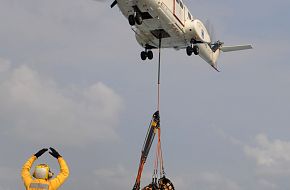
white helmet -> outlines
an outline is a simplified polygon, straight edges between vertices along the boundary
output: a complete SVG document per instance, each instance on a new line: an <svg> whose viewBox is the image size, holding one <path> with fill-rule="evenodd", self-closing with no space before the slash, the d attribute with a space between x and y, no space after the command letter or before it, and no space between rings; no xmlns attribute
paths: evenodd
<svg viewBox="0 0 290 190"><path fill-rule="evenodd" d="M53 174L50 170L50 167L46 164L40 164L36 166L34 171L33 176L34 177L37 179L42 179L47 180L51 178L52 178Z"/></svg>

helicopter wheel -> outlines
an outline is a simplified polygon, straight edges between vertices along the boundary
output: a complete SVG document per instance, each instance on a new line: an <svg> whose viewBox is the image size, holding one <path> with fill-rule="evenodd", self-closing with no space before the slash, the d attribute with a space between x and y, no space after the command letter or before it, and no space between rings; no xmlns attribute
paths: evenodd
<svg viewBox="0 0 290 190"><path fill-rule="evenodd" d="M134 17L135 22L139 25L141 25L143 21L142 17L140 13L136 13L135 18Z"/></svg>
<svg viewBox="0 0 290 190"><path fill-rule="evenodd" d="M135 20L134 15L129 15L128 19L129 23L131 26L135 25Z"/></svg>
<svg viewBox="0 0 290 190"><path fill-rule="evenodd" d="M188 56L191 56L193 52L193 48L190 46L189 45L186 49L186 52Z"/></svg>
<svg viewBox="0 0 290 190"><path fill-rule="evenodd" d="M195 55L199 55L199 47L198 46L194 46L193 49L193 51Z"/></svg>
<svg viewBox="0 0 290 190"><path fill-rule="evenodd" d="M153 59L153 52L152 51L148 51L147 54L148 59L151 60Z"/></svg>
<svg viewBox="0 0 290 190"><path fill-rule="evenodd" d="M142 51L140 55L142 60L145 61L143 60L147 60L146 59L148 55L147 56L147 52L143 51ZM149 58L150 57L148 57L148 58Z"/></svg>

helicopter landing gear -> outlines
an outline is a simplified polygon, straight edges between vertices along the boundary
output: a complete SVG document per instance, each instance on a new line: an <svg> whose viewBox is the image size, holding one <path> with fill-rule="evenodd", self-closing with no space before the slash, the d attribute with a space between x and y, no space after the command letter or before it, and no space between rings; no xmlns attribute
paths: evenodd
<svg viewBox="0 0 290 190"><path fill-rule="evenodd" d="M153 53L150 49L149 52L146 48L144 52L143 50L140 55L142 60L144 61L145 60L148 58L150 60L154 59L153 58Z"/></svg>
<svg viewBox="0 0 290 190"><path fill-rule="evenodd" d="M192 44L186 48L186 52L188 56L191 56L193 52L195 55L199 55L199 48L197 44L201 42L198 42L194 39L192 39L190 43Z"/></svg>
<svg viewBox="0 0 290 190"><path fill-rule="evenodd" d="M134 24L141 25L143 23L143 19L141 14L137 12L136 12L133 14L128 16L128 20L130 25L132 26L136 25Z"/></svg>
<svg viewBox="0 0 290 190"><path fill-rule="evenodd" d="M195 55L199 55L199 47L196 45L192 46L188 46L186 49L186 52L188 56L191 56L193 52Z"/></svg>

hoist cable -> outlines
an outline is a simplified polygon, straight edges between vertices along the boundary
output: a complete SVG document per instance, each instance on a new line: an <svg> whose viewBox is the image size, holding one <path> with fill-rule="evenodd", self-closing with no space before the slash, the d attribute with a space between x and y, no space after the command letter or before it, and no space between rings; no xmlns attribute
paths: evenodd
<svg viewBox="0 0 290 190"><path fill-rule="evenodd" d="M159 52L158 67L158 76L157 91L157 109L159 112L160 108L160 79L161 81L160 77L161 73L160 74L161 66L161 45L162 41L161 34L159 36Z"/></svg>

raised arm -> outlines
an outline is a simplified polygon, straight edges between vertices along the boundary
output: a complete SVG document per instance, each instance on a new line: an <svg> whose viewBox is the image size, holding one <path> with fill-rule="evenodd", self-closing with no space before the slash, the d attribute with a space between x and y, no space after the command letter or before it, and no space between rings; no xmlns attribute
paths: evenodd
<svg viewBox="0 0 290 190"><path fill-rule="evenodd" d="M63 158L57 151L52 148L50 148L51 152L49 152L52 156L58 159L58 161L60 168L60 172L55 178L50 181L50 186L51 184L52 189L58 189L65 181L68 178L69 174L69 170L68 166L66 162Z"/></svg>
<svg viewBox="0 0 290 190"><path fill-rule="evenodd" d="M49 149L43 148L45 149L42 149L35 154L29 158L23 166L21 173L22 179L26 188L29 186L32 180L32 177L30 173L30 170L35 160L48 150Z"/></svg>

